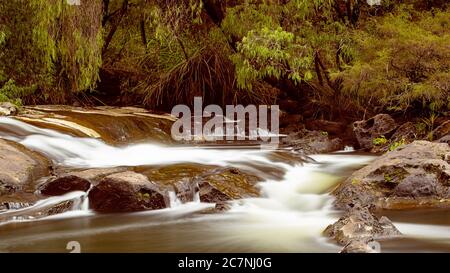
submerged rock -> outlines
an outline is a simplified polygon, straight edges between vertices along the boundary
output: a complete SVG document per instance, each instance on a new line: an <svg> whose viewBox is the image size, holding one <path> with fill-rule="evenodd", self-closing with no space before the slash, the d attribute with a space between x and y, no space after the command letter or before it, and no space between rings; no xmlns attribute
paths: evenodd
<svg viewBox="0 0 450 273"><path fill-rule="evenodd" d="M402 235L401 234L388 218L383 216L379 219L371 213L367 207L361 207L358 205L346 211L348 212L336 222L325 229L324 234L329 237L333 238L338 243L345 246L342 252L374 252L371 242L375 242L376 240L390 238Z"/></svg>
<svg viewBox="0 0 450 273"><path fill-rule="evenodd" d="M51 170L51 166L50 161L40 154L26 148L22 145L8 140L0 139L0 196L2 195L11 194L17 191L32 192L36 189L36 184L39 179L50 174Z"/></svg>
<svg viewBox="0 0 450 273"><path fill-rule="evenodd" d="M448 144L423 141L416 141L410 144L402 146L396 150L385 154L367 166L354 173L333 192L336 197L336 205L340 208L349 208L358 204L364 206L372 205L378 208L394 208L398 209L416 207L450 206L450 167L449 162L450 148Z"/></svg>
<svg viewBox="0 0 450 273"><path fill-rule="evenodd" d="M90 208L96 211L105 213L124 212L130 212L148 210L162 209L168 207L170 202L168 194L160 189L155 183L150 181L146 176L134 172L128 171L129 172L116 173L105 177L89 191L89 204Z"/></svg>
<svg viewBox="0 0 450 273"><path fill-rule="evenodd" d="M398 126L395 121L390 115L384 114L379 114L369 119L361 121L354 122L354 132L356 136L357 140L359 144L362 149L369 149L373 148L374 144L374 139L384 136L386 138L390 138Z"/></svg>

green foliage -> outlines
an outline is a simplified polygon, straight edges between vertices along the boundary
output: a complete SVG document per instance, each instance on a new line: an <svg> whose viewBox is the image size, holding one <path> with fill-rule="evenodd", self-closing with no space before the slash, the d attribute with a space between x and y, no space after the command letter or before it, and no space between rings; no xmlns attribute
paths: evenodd
<svg viewBox="0 0 450 273"><path fill-rule="evenodd" d="M438 116L435 112L431 112L429 116L430 117L422 118L422 122L419 124L423 124L423 126L421 127L425 128L424 136L425 134L428 139L428 140L433 141L433 131L435 128L435 123Z"/></svg>
<svg viewBox="0 0 450 273"><path fill-rule="evenodd" d="M236 66L236 74L238 87L245 89L252 89L252 82L266 78L272 78L279 79L285 76L297 83L303 80L309 80L313 77L310 69L312 62L311 53L306 46L303 46L298 43L294 43L295 39L294 34L284 31L279 27L273 30L265 27L258 31L250 31L238 46L238 52L231 57Z"/></svg>
<svg viewBox="0 0 450 273"><path fill-rule="evenodd" d="M14 80L9 79L0 89L0 102L11 102L17 105L21 105L23 103L22 102L21 98L31 94L35 92L36 88L36 86L21 87L16 85L14 81Z"/></svg>
<svg viewBox="0 0 450 273"><path fill-rule="evenodd" d="M406 142L406 141L403 137L401 140L393 142L389 147L389 151L393 151L397 149L399 147L407 143Z"/></svg>
<svg viewBox="0 0 450 273"><path fill-rule="evenodd" d="M385 145L388 141L385 136L379 136L381 137L374 138L373 141L373 145L377 146L381 146Z"/></svg>
<svg viewBox="0 0 450 273"><path fill-rule="evenodd" d="M102 0L83 1L81 6L69 6L65 0L12 0L0 2L0 45L2 52L0 56L0 87L7 82L16 84L19 89L40 91L28 99L32 101L44 101L63 102L67 94L92 88L98 79L98 71L101 64L100 52L102 37L100 22L102 6ZM10 89L9 83L4 89Z"/></svg>
<svg viewBox="0 0 450 273"><path fill-rule="evenodd" d="M415 108L421 108L428 111L443 111L450 109L450 77L450 50L448 43L450 36L449 28L450 14L446 11L417 12L410 7L401 5L393 14L389 14L381 18L374 18L368 21L363 29L354 31L354 39L358 46L358 52L354 62L342 72L338 72L333 76L343 79L344 88L351 96L355 96L361 104L370 107L378 107L379 111L388 110L406 111Z"/></svg>

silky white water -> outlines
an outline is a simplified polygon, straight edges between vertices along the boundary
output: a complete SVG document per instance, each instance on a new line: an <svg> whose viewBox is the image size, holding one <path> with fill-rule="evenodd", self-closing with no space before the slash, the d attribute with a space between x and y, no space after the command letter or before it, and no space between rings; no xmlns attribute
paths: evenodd
<svg viewBox="0 0 450 273"><path fill-rule="evenodd" d="M72 239L95 241L92 236L98 239L117 240L113 233L124 234L130 243L134 239L148 241L152 249L181 251L183 247L190 247L194 243L196 251L207 250L218 245L228 251L306 251L335 252L341 248L328 241L321 235L326 226L336 221L340 214L332 209L333 198L328 194L329 190L348 174L348 170L354 170L373 160L374 156L364 156L351 154L351 148L339 153L324 155L312 155L316 163L292 164L285 162L276 162L269 158L273 150L230 148L226 149L191 147L170 147L153 143L139 144L122 147L111 146L97 139L75 137L52 130L39 128L11 118L0 118L0 137L16 141L51 158L57 164L68 167L96 168L122 166L167 165L178 163L188 163L235 167L256 172L266 180L259 184L261 197L235 201L228 212L217 214L198 214L213 205L200 203L198 195L192 203L183 204L171 193L171 208L162 210L131 214L133 216L98 216L88 210L86 193L77 192L40 201L31 207L13 212L0 213L0 218L12 213L19 216L22 211L36 210L67 200L75 200L73 211L38 220L41 231L34 233L30 232L18 233L11 237L5 238L0 245L0 250L13 245L17 246L26 242L35 246L45 241L57 241ZM412 225L404 224L399 227L401 231L414 236L425 236L434 229L440 230L437 236L448 236L438 227L430 225ZM267 168L276 169L283 173L279 180L264 174ZM102 247L98 245L91 245L91 251L101 251ZM129 249L145 250L147 246L138 245ZM15 218L13 222L28 221L35 220ZM86 225L80 226L78 219L85 219ZM151 243L157 237L161 238L157 245ZM0 229L7 228L8 224L3 224ZM55 226L62 226L56 233ZM172 242L174 236L179 241Z"/></svg>

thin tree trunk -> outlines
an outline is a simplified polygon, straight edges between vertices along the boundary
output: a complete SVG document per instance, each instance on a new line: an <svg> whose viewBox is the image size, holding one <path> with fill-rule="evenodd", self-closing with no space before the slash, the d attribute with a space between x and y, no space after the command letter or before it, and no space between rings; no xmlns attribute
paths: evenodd
<svg viewBox="0 0 450 273"><path fill-rule="evenodd" d="M102 49L102 55L104 55L105 54L114 35L117 30L119 25L122 20L128 9L128 0L124 0L122 4L122 6L115 20L113 20L111 28L106 38L105 39L104 45Z"/></svg>
<svg viewBox="0 0 450 273"><path fill-rule="evenodd" d="M145 22L143 18L140 22L140 30L142 42L145 48L147 48L147 40L145 26Z"/></svg>

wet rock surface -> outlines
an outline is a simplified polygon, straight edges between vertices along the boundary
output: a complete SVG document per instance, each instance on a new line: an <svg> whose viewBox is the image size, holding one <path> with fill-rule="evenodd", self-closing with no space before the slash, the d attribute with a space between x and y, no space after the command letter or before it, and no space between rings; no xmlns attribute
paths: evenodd
<svg viewBox="0 0 450 273"><path fill-rule="evenodd" d="M47 176L51 173L51 165L50 161L40 154L26 148L22 145L11 141L0 139L0 196L3 195L11 194L17 191L32 192L36 189L37 181L41 178Z"/></svg>
<svg viewBox="0 0 450 273"><path fill-rule="evenodd" d="M372 205L379 209L419 207L436 206L448 206L450 195L450 167L448 159L450 148L447 144L424 141L416 141L410 144L400 147L396 150L385 154L367 166L356 172L338 187L333 193L336 197L336 206L345 209L358 204L364 206Z"/></svg>
<svg viewBox="0 0 450 273"><path fill-rule="evenodd" d="M379 219L370 211L368 207L362 207L358 205L346 211L344 216L340 218L337 222L327 227L324 232L325 235L334 239L339 244L344 246L342 252L373 252L377 251L373 247L376 240L391 238L402 235L388 218L383 216Z"/></svg>
<svg viewBox="0 0 450 273"><path fill-rule="evenodd" d="M175 118L169 115L160 115L152 113L142 108L132 107L97 107L87 108L64 106L48 106L26 107L17 118L23 121L36 126L55 130L75 136L82 137L88 137L100 139L110 144L118 145L132 143L137 143L146 140L155 141L161 143L173 143L170 133L171 126Z"/></svg>
<svg viewBox="0 0 450 273"><path fill-rule="evenodd" d="M76 191L87 191L91 187L91 183L87 180L75 175L69 175L52 180L41 187L40 192L45 195L52 196L62 195L69 192Z"/></svg>
<svg viewBox="0 0 450 273"><path fill-rule="evenodd" d="M129 168L123 167L118 167L114 168L104 168L81 170L76 171L58 170L58 174L47 181L39 187L41 194L50 196L54 196L61 195L74 191L88 191L91 187L91 185L96 185L103 178L109 175L129 170Z"/></svg>
<svg viewBox="0 0 450 273"><path fill-rule="evenodd" d="M96 211L105 213L124 212L130 212L147 210L162 209L168 207L170 203L168 193L160 189L158 185L151 181L146 176L133 172L129 171L105 176L89 193L89 204L90 208Z"/></svg>

